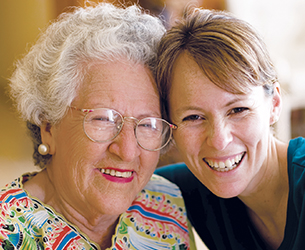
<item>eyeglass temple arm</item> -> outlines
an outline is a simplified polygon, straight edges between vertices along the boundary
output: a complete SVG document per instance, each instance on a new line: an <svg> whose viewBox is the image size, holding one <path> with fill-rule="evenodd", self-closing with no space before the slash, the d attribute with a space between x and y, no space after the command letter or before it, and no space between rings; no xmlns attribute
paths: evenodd
<svg viewBox="0 0 305 250"><path fill-rule="evenodd" d="M176 130L178 127L177 125L173 124L169 124L172 129Z"/></svg>
<svg viewBox="0 0 305 250"><path fill-rule="evenodd" d="M82 109L72 106L69 107L78 111L80 111L84 113L88 113L93 112L93 109Z"/></svg>

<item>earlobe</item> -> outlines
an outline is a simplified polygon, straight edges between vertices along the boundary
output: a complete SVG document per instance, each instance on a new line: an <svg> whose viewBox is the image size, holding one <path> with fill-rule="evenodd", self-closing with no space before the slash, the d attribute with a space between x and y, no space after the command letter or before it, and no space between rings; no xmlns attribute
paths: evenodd
<svg viewBox="0 0 305 250"><path fill-rule="evenodd" d="M55 146L53 132L53 127L50 123L46 122L43 122L41 126L40 125L40 130L42 143L48 147L48 154L49 154L53 155L55 151Z"/></svg>
<svg viewBox="0 0 305 250"><path fill-rule="evenodd" d="M278 82L275 82L274 85L274 94L272 98L272 104L270 118L270 125L272 125L277 122L280 116L282 108L282 103L281 90L280 86Z"/></svg>

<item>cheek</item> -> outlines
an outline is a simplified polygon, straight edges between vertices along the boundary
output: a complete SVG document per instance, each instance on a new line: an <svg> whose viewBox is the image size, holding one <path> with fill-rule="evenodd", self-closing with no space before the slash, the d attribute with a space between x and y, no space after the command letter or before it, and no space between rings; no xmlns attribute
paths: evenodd
<svg viewBox="0 0 305 250"><path fill-rule="evenodd" d="M145 182L150 179L151 176L155 170L157 166L159 159L160 154L159 151L155 152L150 152L148 151L144 152L144 150L141 154L140 159L141 159L140 166L140 175L144 182Z"/></svg>
<svg viewBox="0 0 305 250"><path fill-rule="evenodd" d="M82 151L82 149L87 143L85 139L80 132L82 131L72 130L72 128L69 132L60 134L59 135L57 139L58 143L56 143L56 152L60 153L63 152L66 154L70 155L71 154L80 154L78 153Z"/></svg>
<svg viewBox="0 0 305 250"><path fill-rule="evenodd" d="M247 147L249 151L249 159L251 159L256 162L256 164L260 165L260 161L259 159L263 160L267 151L267 147L270 134L270 130L269 123L261 120L261 122L254 123L250 124L247 126L247 130L241 133L243 136L243 141Z"/></svg>
<svg viewBox="0 0 305 250"><path fill-rule="evenodd" d="M270 129L269 120L263 116L260 116L258 114L255 118L251 119L244 123L236 125L234 134L245 142L249 142L246 144L253 144L253 147L254 146L261 141L262 141L266 140L269 136L270 132Z"/></svg>
<svg viewBox="0 0 305 250"><path fill-rule="evenodd" d="M64 163L72 168L72 166L81 165L80 163L85 164L83 163L91 161L91 165L94 161L98 161L98 158L102 155L101 151L105 151L106 145L95 143L88 139L84 133L81 126L75 126L77 127L72 127L62 130L60 134L59 132L56 139L56 152L54 156Z"/></svg>
<svg viewBox="0 0 305 250"><path fill-rule="evenodd" d="M151 173L154 172L155 169L158 163L160 155L160 153L159 151L153 152L146 151L145 154L141 153L144 154L140 157L143 159L144 162L142 163L145 164L147 170L150 170Z"/></svg>
<svg viewBox="0 0 305 250"><path fill-rule="evenodd" d="M82 171L86 171L86 168L99 167L101 160L105 158L105 156L107 149L108 145L107 143L103 144L96 143L85 139L86 140L82 140L74 141L74 142L73 146L69 155L71 157L70 162L71 164L75 164L79 166L80 169L83 168Z"/></svg>
<svg viewBox="0 0 305 250"><path fill-rule="evenodd" d="M186 154L194 154L200 151L201 146L203 142L201 136L195 134L197 133L188 132L180 130L181 131L175 131L173 135L175 142L177 148L182 155L182 156Z"/></svg>

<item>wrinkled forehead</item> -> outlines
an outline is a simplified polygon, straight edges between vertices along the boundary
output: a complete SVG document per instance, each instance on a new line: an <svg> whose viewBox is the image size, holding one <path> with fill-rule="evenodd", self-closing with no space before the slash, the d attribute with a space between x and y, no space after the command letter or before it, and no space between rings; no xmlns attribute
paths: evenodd
<svg viewBox="0 0 305 250"><path fill-rule="evenodd" d="M160 116L160 106L159 95L157 91L155 82L151 72L147 67L141 64L135 64L131 62L118 62L100 63L90 67L85 76L78 90L77 95L73 102L75 106L81 106L81 108L89 108L106 107L115 109L124 113L125 111L128 113L146 112ZM136 114L128 114L132 116Z"/></svg>

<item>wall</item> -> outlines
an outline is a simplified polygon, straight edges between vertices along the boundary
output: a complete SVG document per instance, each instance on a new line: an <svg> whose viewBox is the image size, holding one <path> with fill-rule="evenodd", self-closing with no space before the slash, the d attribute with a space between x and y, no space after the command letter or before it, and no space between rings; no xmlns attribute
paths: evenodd
<svg viewBox="0 0 305 250"><path fill-rule="evenodd" d="M278 71L280 84L282 85L283 91L284 105L281 117L277 125L276 130L277 136L281 139L287 142L291 138L290 111L297 108L305 107L305 100L304 96L305 90L305 18L305 0L292 0L288 1L284 0L228 0L228 6L229 10L239 17L247 21L255 27L262 36L270 52L273 61ZM305 132L305 123L303 129Z"/></svg>
<svg viewBox="0 0 305 250"><path fill-rule="evenodd" d="M31 158L32 150L32 144L26 134L24 123L18 118L13 109L12 104L5 93L8 83L7 79L11 74L13 67L13 62L23 54L25 53L27 47L34 42L39 32L39 29L43 29L48 23L50 19L52 19L56 16L54 0L15 0L11 1L7 0L0 3L0 93L0 167L1 171L0 178L0 186L24 172L34 170Z"/></svg>

